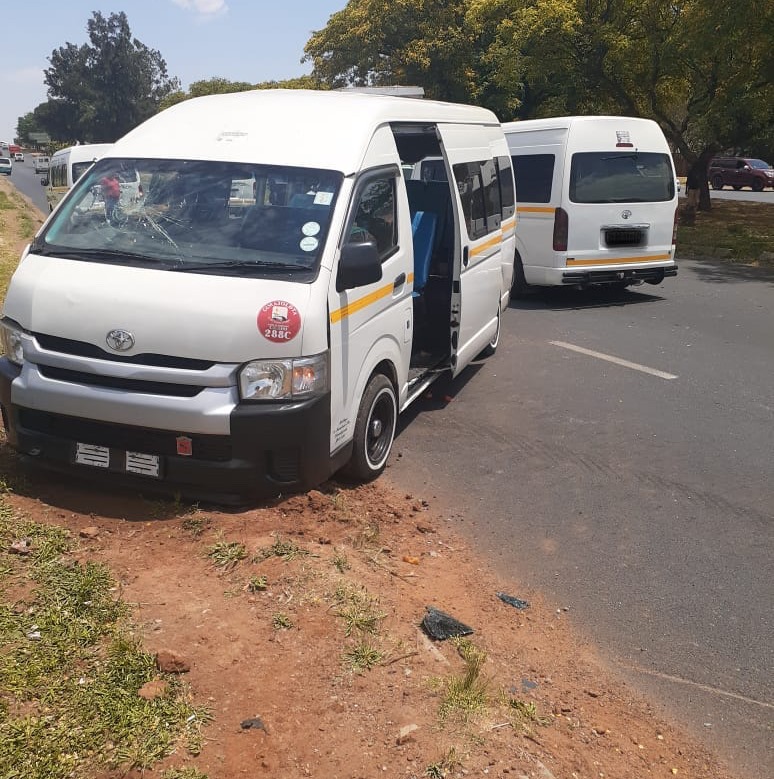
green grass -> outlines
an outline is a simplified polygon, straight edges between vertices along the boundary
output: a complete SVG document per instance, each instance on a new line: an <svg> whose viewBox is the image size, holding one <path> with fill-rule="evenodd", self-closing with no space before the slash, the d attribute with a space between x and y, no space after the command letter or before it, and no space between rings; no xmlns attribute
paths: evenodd
<svg viewBox="0 0 774 779"><path fill-rule="evenodd" d="M687 257L716 256L717 249L729 249L731 257L722 258L732 262L752 262L757 260L764 251L774 251L774 204L744 201L720 200L714 199L711 212L697 212L695 226L679 225L677 235L677 257Z"/></svg>
<svg viewBox="0 0 774 779"><path fill-rule="evenodd" d="M485 709L488 703L488 680L481 675L487 655L467 638L451 639L465 664L465 672L461 675L445 680L443 697L440 706L439 717L442 724L454 718L466 722L477 713Z"/></svg>
<svg viewBox="0 0 774 779"><path fill-rule="evenodd" d="M271 546L260 549L253 558L254 562L259 562L274 557L280 557L284 562L289 562L299 557L307 556L309 552L303 549L291 541L286 541L278 536Z"/></svg>
<svg viewBox="0 0 774 779"><path fill-rule="evenodd" d="M67 555L74 543L67 530L36 524L19 517L0 499L0 548L7 548L14 540L29 539L29 556L6 556L0 569L0 776L29 779L63 779L74 776L92 776L109 769L145 769L181 747L196 755L201 748L200 726L209 718L206 710L192 707L180 678L158 673L153 656L143 650L132 630L128 606L114 596L115 584L107 568L94 562L77 563ZM137 696L141 685L158 678L168 681L167 694L149 702Z"/></svg>
<svg viewBox="0 0 774 779"><path fill-rule="evenodd" d="M382 652L371 644L369 641L364 639L352 646L347 648L343 653L344 661L353 671L360 672L369 670L377 665L383 660L384 656Z"/></svg>
<svg viewBox="0 0 774 779"><path fill-rule="evenodd" d="M341 585L336 591L334 597L339 607L336 615L344 621L345 636L349 637L354 634L377 634L381 620L386 616L377 609L378 600L363 589L355 589Z"/></svg>
<svg viewBox="0 0 774 779"><path fill-rule="evenodd" d="M237 565L240 560L246 558L247 554L244 544L235 541L229 542L221 540L208 547L206 551L206 555L212 562L215 567L225 571L230 571Z"/></svg>

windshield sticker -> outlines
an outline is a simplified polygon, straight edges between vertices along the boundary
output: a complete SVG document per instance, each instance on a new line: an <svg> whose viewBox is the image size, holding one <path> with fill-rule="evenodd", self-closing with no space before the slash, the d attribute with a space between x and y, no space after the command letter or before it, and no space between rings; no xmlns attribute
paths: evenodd
<svg viewBox="0 0 774 779"><path fill-rule="evenodd" d="M257 319L258 328L265 339L275 343L283 343L291 340L300 332L301 318L298 309L288 301L276 300L266 304L260 309Z"/></svg>
<svg viewBox="0 0 774 779"><path fill-rule="evenodd" d="M311 221L304 224L301 229L302 233L306 236L313 236L317 235L320 231L320 224L316 222L311 222Z"/></svg>
<svg viewBox="0 0 774 779"><path fill-rule="evenodd" d="M333 196L333 192L327 192L321 191L316 193L315 192L314 203L316 205L330 205L332 201Z"/></svg>
<svg viewBox="0 0 774 779"><path fill-rule="evenodd" d="M302 251L308 252L312 252L317 248L319 243L317 239L313 237L304 237L300 242L299 246Z"/></svg>

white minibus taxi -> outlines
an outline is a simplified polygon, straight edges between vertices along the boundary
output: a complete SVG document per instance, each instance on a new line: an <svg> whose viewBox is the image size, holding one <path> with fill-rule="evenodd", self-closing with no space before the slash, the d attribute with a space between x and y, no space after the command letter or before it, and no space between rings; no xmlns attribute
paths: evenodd
<svg viewBox="0 0 774 779"><path fill-rule="evenodd" d="M62 198L94 162L99 159L111 148L112 144L82 144L61 149L57 151L50 157L47 175L41 179L41 184L45 186L49 209L53 210Z"/></svg>
<svg viewBox="0 0 774 779"><path fill-rule="evenodd" d="M456 375L478 356L495 352L511 285L514 184L505 136L495 115L481 108L392 96L294 90L263 90L191 99L159 113L121 139L74 186L25 251L7 292L0 327L6 354L0 361L0 407L9 442L32 460L86 474L223 502L308 489L343 467L350 476L363 481L381 474L391 451L398 416L440 375ZM112 222L83 207L95 182L116 165L139 171L144 195ZM406 181L402 168L430 154L445 159L450 181ZM233 193L248 181L251 202L235 207Z"/></svg>
<svg viewBox="0 0 774 779"><path fill-rule="evenodd" d="M624 287L645 282L656 284L678 272L674 258L677 199L674 166L666 140L659 126L651 120L611 116L575 116L513 122L503 124L513 162L518 204L513 293L519 295L531 286L573 285L579 287L602 284Z"/></svg>

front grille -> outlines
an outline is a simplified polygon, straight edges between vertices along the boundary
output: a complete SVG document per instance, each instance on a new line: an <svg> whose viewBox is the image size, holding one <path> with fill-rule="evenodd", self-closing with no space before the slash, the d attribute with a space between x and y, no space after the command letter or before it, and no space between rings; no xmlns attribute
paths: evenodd
<svg viewBox="0 0 774 779"><path fill-rule="evenodd" d="M138 364L150 366L204 371L212 367L215 363L211 361L154 354L141 354L129 356L110 353L93 344L39 333L34 333L35 338L41 347L47 350L65 354L124 363Z"/></svg>
<svg viewBox="0 0 774 779"><path fill-rule="evenodd" d="M129 392L139 392L158 395L177 397L193 397L203 390L201 386L139 380L105 376L52 367L39 364L38 369L41 375L46 378L87 386L121 390Z"/></svg>
<svg viewBox="0 0 774 779"><path fill-rule="evenodd" d="M177 456L177 432L140 428L77 418L29 409L19 409L19 423L21 427L31 431L67 440L163 456ZM191 440L191 459L221 462L226 462L232 459L231 439L227 436L186 434Z"/></svg>
<svg viewBox="0 0 774 779"><path fill-rule="evenodd" d="M643 230L637 229L630 229L608 229L604 231L604 237L607 246L639 246L644 244L645 234Z"/></svg>

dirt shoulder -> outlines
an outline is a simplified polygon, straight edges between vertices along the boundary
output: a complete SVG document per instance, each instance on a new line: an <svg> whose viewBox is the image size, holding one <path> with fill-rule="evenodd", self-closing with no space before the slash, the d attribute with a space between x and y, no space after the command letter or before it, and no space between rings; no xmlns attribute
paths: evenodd
<svg viewBox="0 0 774 779"><path fill-rule="evenodd" d="M497 580L432 506L381 483L352 488L332 483L317 491L234 513L103 492L46 475L19 471L7 449L2 457L7 480L18 487L4 500L33 521L64 526L80 539L77 560L105 562L117 580L121 598L133 605L137 631L148 651L171 650L191 666L186 678L195 704L209 707L213 719L204 729L204 749L198 757L176 753L157 767L195 766L212 779L240 776L401 777L486 775L496 777L728 777L719 764L677 728L659 719L645 701L604 671L593 648L579 639L562 613L515 581ZM483 661L468 690L463 681L470 667L453 641L431 641L420 627L430 605L474 629L467 639ZM214 553L239 544L246 556L230 566ZM521 610L499 599L501 592L530 602ZM243 729L242 722L259 717L264 728Z"/></svg>
<svg viewBox="0 0 774 779"><path fill-rule="evenodd" d="M402 492L387 480L355 488L330 482L318 490L234 513L125 493L113 493L61 477L22 468L6 444L1 443L0 464L5 504L34 522L66 527L78 541L77 560L106 563L118 584L117 595L132 606L137 635L147 651L172 650L191 668L185 675L193 702L208 706L212 719L204 728L204 747L199 755L174 754L155 767L159 776L170 767L194 767L211 779L230 779L241 776L346 778L487 776L550 779L672 777L730 779L731 775L678 727L661 720L646 702L604 668L594 648L577 637L566 615L517 580L498 579L435 507ZM429 606L439 609L473 629L463 642L430 639L420 626ZM19 252L28 239L1 210L3 245ZM529 602L523 609L503 601L498 592Z"/></svg>

